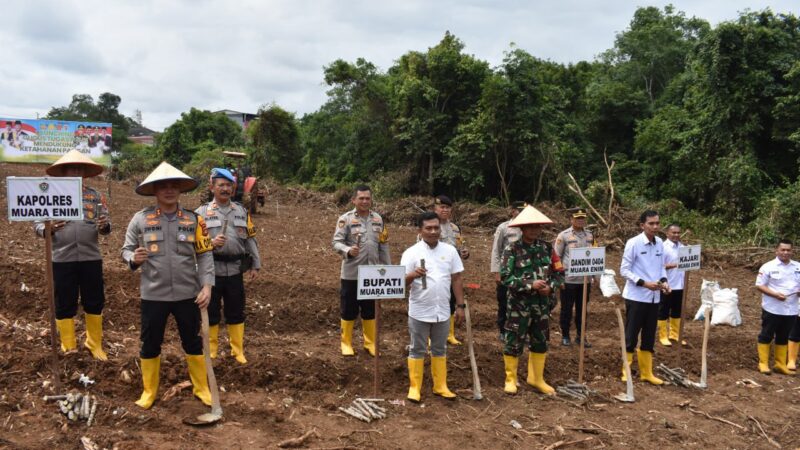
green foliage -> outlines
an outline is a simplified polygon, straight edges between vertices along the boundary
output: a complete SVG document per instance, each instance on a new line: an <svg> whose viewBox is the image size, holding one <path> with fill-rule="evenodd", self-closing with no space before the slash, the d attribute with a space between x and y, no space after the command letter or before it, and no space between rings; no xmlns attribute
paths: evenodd
<svg viewBox="0 0 800 450"><path fill-rule="evenodd" d="M254 173L260 176L269 175L280 181L286 181L293 179L300 166L302 154L297 123L294 115L273 104L267 107L263 107L259 110L258 118L248 125L248 136L251 141L250 158L253 164Z"/></svg>
<svg viewBox="0 0 800 450"><path fill-rule="evenodd" d="M229 119L222 113L213 113L209 111L191 108L189 112L182 113L180 119L165 129L158 141L158 146L161 150L165 160L177 167L182 167L192 160L194 154L201 150L214 146L223 147L235 147L244 145L243 132L239 125Z"/></svg>
<svg viewBox="0 0 800 450"><path fill-rule="evenodd" d="M218 167L226 167L225 162L225 157L223 153L223 148L217 147L212 141L207 141L198 145L198 149L194 154L190 162L183 166L183 171L187 174L199 180L206 180L210 175L211 169Z"/></svg>
<svg viewBox="0 0 800 450"><path fill-rule="evenodd" d="M122 146L120 150L113 158L113 163L117 168L117 176L122 179L140 176L149 172L157 166L161 161L161 153L157 148L141 144L131 143L127 143Z"/></svg>

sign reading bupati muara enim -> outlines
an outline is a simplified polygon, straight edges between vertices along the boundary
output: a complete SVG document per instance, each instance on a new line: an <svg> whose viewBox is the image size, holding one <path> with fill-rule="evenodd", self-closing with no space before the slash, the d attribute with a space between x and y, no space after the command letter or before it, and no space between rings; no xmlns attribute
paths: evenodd
<svg viewBox="0 0 800 450"><path fill-rule="evenodd" d="M357 300L400 298L405 298L405 267L401 265L385 265L379 266L367 265L358 267Z"/></svg>
<svg viewBox="0 0 800 450"><path fill-rule="evenodd" d="M61 220L83 220L82 193L82 179L78 177L60 177L56 178L42 177L7 177L8 219L12 221Z"/></svg>

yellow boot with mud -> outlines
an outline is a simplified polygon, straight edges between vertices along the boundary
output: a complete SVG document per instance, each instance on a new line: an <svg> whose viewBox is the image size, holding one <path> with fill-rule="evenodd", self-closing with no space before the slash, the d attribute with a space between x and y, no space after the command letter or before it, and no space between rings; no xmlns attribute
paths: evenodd
<svg viewBox="0 0 800 450"><path fill-rule="evenodd" d="M218 354L218 343L219 325L210 325L209 328L209 349L211 358L216 358Z"/></svg>
<svg viewBox="0 0 800 450"><path fill-rule="evenodd" d="M457 397L457 395L449 390L447 384L447 375L446 356L431 356L431 371L433 382L433 393L447 399L453 399Z"/></svg>
<svg viewBox="0 0 800 450"><path fill-rule="evenodd" d="M680 345L684 346L687 345L685 340L681 340L682 336L679 336L680 332L681 318L669 318L669 340L677 342L680 340Z"/></svg>
<svg viewBox="0 0 800 450"><path fill-rule="evenodd" d="M788 349L787 345L778 345L776 344L774 348L774 357L775 363L773 369L775 372L786 375L795 375L796 371L787 369L787 361Z"/></svg>
<svg viewBox="0 0 800 450"><path fill-rule="evenodd" d="M159 387L160 355L154 358L140 359L140 363L142 375L143 391L139 399L135 403L142 408L149 409L155 401Z"/></svg>
<svg viewBox="0 0 800 450"><path fill-rule="evenodd" d="M796 363L798 355L798 350L800 350L800 342L795 342L790 340L788 343L788 358L787 369L791 371L796 371Z"/></svg>
<svg viewBox="0 0 800 450"><path fill-rule="evenodd" d="M662 385L664 381L654 375L652 370L653 358L653 352L639 350L637 354L640 373L640 381L646 381L654 385Z"/></svg>
<svg viewBox="0 0 800 450"><path fill-rule="evenodd" d="M107 361L108 357L102 348L103 327L102 324L102 315L89 314L85 314L86 338L84 345L92 354L94 358L103 361Z"/></svg>
<svg viewBox="0 0 800 450"><path fill-rule="evenodd" d="M239 324L228 324L227 329L229 337L231 349L231 355L235 357L236 361L241 364L246 364L247 361L244 355L243 347L244 329L244 323Z"/></svg>
<svg viewBox="0 0 800 450"><path fill-rule="evenodd" d="M771 370L769 366L769 358L770 348L771 344L767 343L758 343L758 356L759 360L758 367L760 373L766 375L771 375Z"/></svg>
<svg viewBox="0 0 800 450"><path fill-rule="evenodd" d="M451 314L450 320L450 324L449 333L447 338L447 342L452 345L461 345L462 343L456 339L455 334L455 316Z"/></svg>
<svg viewBox="0 0 800 450"><path fill-rule="evenodd" d="M409 377L409 389L407 399L418 404L421 398L421 390L424 368L424 359L407 358Z"/></svg>
<svg viewBox="0 0 800 450"><path fill-rule="evenodd" d="M211 406L212 403L210 390L209 388L204 355L186 355L190 378L193 386L193 394L207 406Z"/></svg>
<svg viewBox="0 0 800 450"><path fill-rule="evenodd" d="M341 319L341 351L342 355L348 356L352 356L355 354L352 345L352 337L354 325L355 320L345 320Z"/></svg>
<svg viewBox="0 0 800 450"><path fill-rule="evenodd" d="M519 358L511 355L503 355L505 370L505 375L504 392L508 394L517 394L517 371Z"/></svg>
<svg viewBox="0 0 800 450"><path fill-rule="evenodd" d="M375 356L376 350L375 351L376 328L376 320L374 319L368 320L362 319L363 337L364 342L363 347L368 351L371 356Z"/></svg>
<svg viewBox="0 0 800 450"><path fill-rule="evenodd" d="M660 344L666 347L671 347L672 344L668 336L668 329L667 320L658 320L657 324L658 328L658 335Z"/></svg>
<svg viewBox="0 0 800 450"><path fill-rule="evenodd" d="M632 366L633 356L633 352L626 352L627 364L630 368ZM625 367L624 368L623 366L622 371L621 381L626 382L627 382L626 372Z"/></svg>
<svg viewBox="0 0 800 450"><path fill-rule="evenodd" d="M75 335L74 318L69 318L67 319L60 319L55 321L58 329L61 345L62 352L68 352L76 349L77 345Z"/></svg>
<svg viewBox="0 0 800 450"><path fill-rule="evenodd" d="M529 362L528 366L529 372L527 382L545 395L554 395L555 389L544 381L544 370L546 358L546 353L537 353L531 352L529 355ZM533 373L533 383L531 383L531 368Z"/></svg>

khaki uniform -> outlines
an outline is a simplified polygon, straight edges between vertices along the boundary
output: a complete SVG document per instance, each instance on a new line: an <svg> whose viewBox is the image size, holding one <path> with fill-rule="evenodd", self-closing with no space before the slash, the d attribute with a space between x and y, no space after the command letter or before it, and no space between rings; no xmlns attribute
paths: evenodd
<svg viewBox="0 0 800 450"><path fill-rule="evenodd" d="M228 223L225 235L227 239L224 246L213 250L215 270L216 276L231 276L241 273L241 264L242 256L246 253L252 257L252 269L260 269L261 265L258 247L255 237L256 231L248 211L240 204L232 202L226 206L221 206L212 201L198 208L194 211L204 219L209 235L212 240L222 232L223 221L227 219Z"/></svg>
<svg viewBox="0 0 800 450"><path fill-rule="evenodd" d="M505 248L521 239L522 233L519 227L509 227L511 220L509 220L500 224L495 231L490 262L490 273L499 273L503 252ZM498 283L496 286L496 296L498 307L497 318L496 320L501 336L504 331L507 312L508 290L504 284Z"/></svg>
<svg viewBox="0 0 800 450"><path fill-rule="evenodd" d="M441 224L441 229L440 242L444 242L449 244L455 247L460 252L462 248L463 244L463 239L461 233L460 227L449 221Z"/></svg>
<svg viewBox="0 0 800 450"><path fill-rule="evenodd" d="M108 226L98 231L95 220L100 216L110 217L105 196L91 188L84 186L83 191L83 207L84 221L67 221L64 227L52 235L53 250L52 254L53 262L73 262L102 260L98 240L98 234L108 235L112 229L109 221ZM34 227L37 236L44 237L45 222L36 221Z"/></svg>
<svg viewBox="0 0 800 450"><path fill-rule="evenodd" d="M561 304L559 321L565 346L569 341L573 310L575 311L575 320L576 334L579 343L582 326L583 302L583 276L567 276L560 293ZM554 250L564 264L565 270L568 270L571 249L597 246L592 232L586 229L577 232L571 227L558 234L554 244ZM589 300L589 292L587 292L587 305ZM590 276L588 282L593 282Z"/></svg>
<svg viewBox="0 0 800 450"><path fill-rule="evenodd" d="M338 220L332 242L333 248L343 259L341 267L340 278L344 280L358 280L358 265L391 264L388 242L388 231L381 216L372 210L366 217L361 217L356 214L356 208L340 216ZM357 244L360 236L361 248L359 256L353 257L348 255L349 250Z"/></svg>

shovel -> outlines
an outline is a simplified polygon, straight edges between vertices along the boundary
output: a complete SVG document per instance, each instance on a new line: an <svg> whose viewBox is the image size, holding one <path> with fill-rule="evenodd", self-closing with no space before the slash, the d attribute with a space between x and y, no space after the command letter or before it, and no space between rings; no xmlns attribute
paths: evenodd
<svg viewBox="0 0 800 450"><path fill-rule="evenodd" d="M627 388L626 393L621 393L614 396L615 399L622 402L627 402L631 403L635 401L634 396L633 389L632 376L630 366L627 361L624 331L624 324L620 310L617 307L616 312L620 330L621 347L623 366L625 369L627 384Z"/></svg>
<svg viewBox="0 0 800 450"><path fill-rule="evenodd" d="M209 322L207 308L201 308L203 349L208 380L209 387L212 399L212 405L211 412L202 414L194 418L188 417L183 419L184 424L195 426L206 426L214 424L222 419L223 413L220 403L218 388L210 355L209 342Z"/></svg>
<svg viewBox="0 0 800 450"><path fill-rule="evenodd" d="M474 349L470 312L469 306L465 294L464 298L465 308L465 315L468 347L473 379L473 400L482 400L481 386L478 371ZM467 284L465 287L469 289L477 289L481 286L477 284Z"/></svg>

